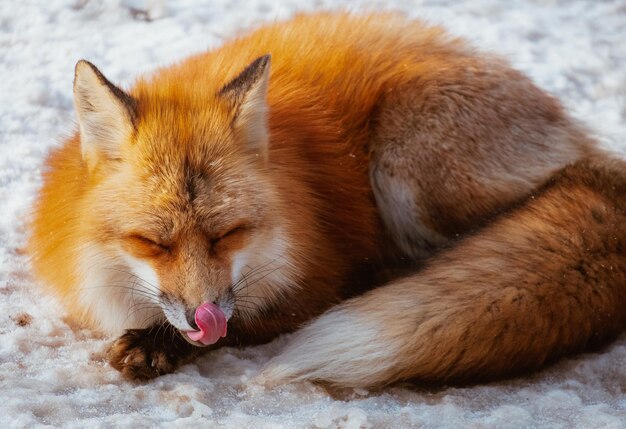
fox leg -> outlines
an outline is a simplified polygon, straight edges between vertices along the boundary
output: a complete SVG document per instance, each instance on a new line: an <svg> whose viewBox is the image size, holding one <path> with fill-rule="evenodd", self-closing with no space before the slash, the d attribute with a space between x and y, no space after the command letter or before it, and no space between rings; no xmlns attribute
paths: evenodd
<svg viewBox="0 0 626 429"><path fill-rule="evenodd" d="M460 58L460 64L421 78L385 95L375 118L369 147L371 152L370 179L378 208L389 235L405 258L425 258L454 238L476 228L487 218L525 197L553 173L594 150L594 143L566 116L558 102L537 88L524 76L494 61L474 64L475 60Z"/></svg>
<svg viewBox="0 0 626 429"><path fill-rule="evenodd" d="M143 380L152 378L175 371L178 367L188 362L208 349L204 347L196 347L186 341L177 330L167 324L143 329L136 329L128 330L113 343L108 352L108 357L111 365L118 370L127 378L133 380Z"/></svg>
<svg viewBox="0 0 626 429"><path fill-rule="evenodd" d="M264 373L269 383L293 380L318 380L341 386L377 386L408 379L426 382L467 382L487 380L537 368L562 355L602 343L619 334L626 325L626 162L613 169L583 163L566 170L519 208L493 222L475 235L463 239L453 248L440 253L424 270L348 301L326 313L297 333L283 351L269 363Z"/></svg>

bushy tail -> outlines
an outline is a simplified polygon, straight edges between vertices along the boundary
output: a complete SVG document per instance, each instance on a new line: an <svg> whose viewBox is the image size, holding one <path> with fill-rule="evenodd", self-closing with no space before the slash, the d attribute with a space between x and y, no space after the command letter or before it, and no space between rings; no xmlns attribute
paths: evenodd
<svg viewBox="0 0 626 429"><path fill-rule="evenodd" d="M346 302L325 314L295 334L283 352L267 364L264 375L269 382L296 380L317 380L341 386L362 387L378 386L401 380L413 379L424 382L470 382L491 379L537 368L562 355L602 343L620 333L626 325L626 164L616 161L584 161L563 171L524 205L439 256L423 271Z"/></svg>

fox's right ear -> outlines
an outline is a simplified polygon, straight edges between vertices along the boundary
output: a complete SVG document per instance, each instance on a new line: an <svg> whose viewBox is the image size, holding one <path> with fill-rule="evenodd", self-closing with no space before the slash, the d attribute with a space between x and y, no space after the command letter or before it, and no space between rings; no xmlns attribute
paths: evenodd
<svg viewBox="0 0 626 429"><path fill-rule="evenodd" d="M101 72L92 64L82 59L76 65L74 83L74 103L78 118L83 157L91 168L103 159L119 159L121 144L134 132L134 124L136 117L136 103L133 98L107 80Z"/></svg>

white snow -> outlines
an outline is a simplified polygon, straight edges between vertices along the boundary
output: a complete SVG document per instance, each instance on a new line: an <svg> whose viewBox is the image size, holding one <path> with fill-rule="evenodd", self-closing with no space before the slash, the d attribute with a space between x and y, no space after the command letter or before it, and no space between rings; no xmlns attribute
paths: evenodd
<svg viewBox="0 0 626 429"><path fill-rule="evenodd" d="M218 44L241 28L319 7L342 7L356 10L392 8L445 25L455 34L465 36L484 48L503 54L545 88L559 96L576 117L590 125L604 144L626 155L626 4L622 1L492 0L455 1L401 0L365 2L356 1L236 0L151 1L153 9L147 14L130 13L145 6L143 1L49 0L0 1L0 427L191 427L258 428L539 427L626 427L626 335L598 353L575 356L532 376L473 387L430 390L412 386L396 386L380 391L349 390L330 392L315 384L299 383L270 389L255 379L262 366L285 341L284 337L262 347L220 350L182 368L179 372L140 385L127 382L105 362L104 349L110 340L66 324L63 310L54 299L44 297L30 274L27 258L20 249L25 243L24 219L40 182L40 169L47 151L75 129L71 92L74 63L82 57L94 62L114 81L128 85L137 75ZM20 327L25 312L33 321ZM141 17L159 18L149 22Z"/></svg>

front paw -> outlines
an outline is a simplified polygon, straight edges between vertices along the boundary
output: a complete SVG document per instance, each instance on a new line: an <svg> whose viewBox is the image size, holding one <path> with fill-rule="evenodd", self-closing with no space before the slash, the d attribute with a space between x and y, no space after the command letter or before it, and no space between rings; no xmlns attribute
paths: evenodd
<svg viewBox="0 0 626 429"><path fill-rule="evenodd" d="M129 330L112 344L108 352L108 357L111 365L122 373L127 379L136 380L145 380L154 378L158 376L173 372L191 353L190 346L181 343L181 338L175 333L167 335L154 334L155 328L143 329Z"/></svg>

